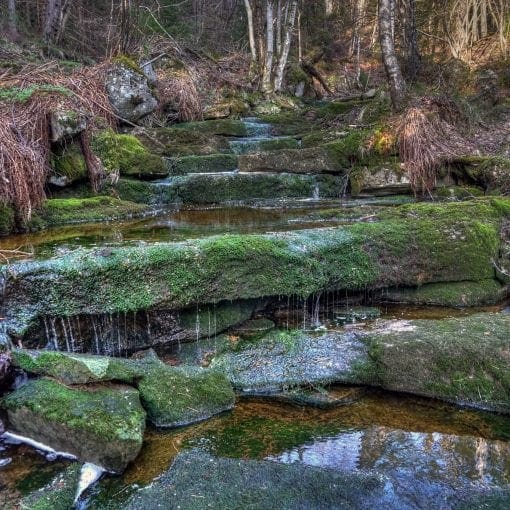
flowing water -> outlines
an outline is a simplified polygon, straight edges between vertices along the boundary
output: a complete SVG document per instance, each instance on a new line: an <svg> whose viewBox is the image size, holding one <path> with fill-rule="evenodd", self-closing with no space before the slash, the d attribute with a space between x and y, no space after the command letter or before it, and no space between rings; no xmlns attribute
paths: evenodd
<svg viewBox="0 0 510 510"><path fill-rule="evenodd" d="M85 510L121 510L131 495L164 473L178 453L194 447L221 457L265 460L284 464L295 463L351 472L375 471L391 478L394 491L407 491L418 508L428 508L427 502L462 491L497 487L510 490L510 419L489 413L471 411L425 399L368 390L346 405L328 410L292 406L271 401L239 401L233 411L196 425L169 431L149 429L140 455L122 476L105 476L78 498L78 508ZM129 221L55 228L42 233L13 236L0 240L0 249L32 250L36 258L44 258L82 247L118 246L128 244L179 241L219 234L258 233L343 225L359 221L371 221L380 209L412 200L406 197L360 200L321 200L317 188L309 200L258 201L251 206L224 206L202 209L169 209L154 217ZM362 327L378 316L391 319L446 318L481 311L417 307L385 306L351 312L360 304L359 297L325 293L303 300L296 297L283 298L272 304L269 315L278 327L290 329L341 329L356 323ZM100 343L104 343L111 354L127 355L128 333L141 342L155 334L155 325L148 313L136 313L79 318L45 318L38 334L50 347L75 352L84 344L84 324L89 330L88 351L101 352ZM44 486L67 467L71 461L16 441L12 436L0 438L0 508L16 509L21 497ZM253 119L244 119L250 137L231 141L232 150L239 154L257 150L263 142L273 139L270 126ZM202 324L197 312L192 334L197 346L203 337ZM84 478L92 480L100 474L89 467ZM209 320L209 332L216 320L214 313ZM503 310L504 304L483 311Z"/></svg>

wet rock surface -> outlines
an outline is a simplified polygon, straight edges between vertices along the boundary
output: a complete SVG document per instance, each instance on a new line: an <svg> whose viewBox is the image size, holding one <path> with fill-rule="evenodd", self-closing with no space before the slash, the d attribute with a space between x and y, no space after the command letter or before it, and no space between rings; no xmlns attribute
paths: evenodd
<svg viewBox="0 0 510 510"><path fill-rule="evenodd" d="M58 451L74 455L83 461L90 462L115 472L122 472L129 463L135 459L141 449L145 424L145 412L140 403L138 392L132 388L122 387L70 388L52 380L43 378L29 382L3 399L2 405L7 412L9 430L48 446Z"/></svg>

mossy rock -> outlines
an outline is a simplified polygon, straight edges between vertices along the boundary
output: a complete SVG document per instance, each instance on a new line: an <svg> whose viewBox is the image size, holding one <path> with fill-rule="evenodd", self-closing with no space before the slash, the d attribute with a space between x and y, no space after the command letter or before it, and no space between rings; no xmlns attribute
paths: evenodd
<svg viewBox="0 0 510 510"><path fill-rule="evenodd" d="M13 208L6 204L0 201L0 236L8 235L14 231L15 227L15 217Z"/></svg>
<svg viewBox="0 0 510 510"><path fill-rule="evenodd" d="M20 510L68 510L74 507L81 474L81 465L78 463L74 463L60 473L46 486L22 498L20 502Z"/></svg>
<svg viewBox="0 0 510 510"><path fill-rule="evenodd" d="M174 157L196 155L208 155L223 152L229 152L229 146L226 138L205 133L199 130L185 128L180 125L180 128L175 127L161 128L138 128L131 133L136 136L151 153L157 154L168 157Z"/></svg>
<svg viewBox="0 0 510 510"><path fill-rule="evenodd" d="M238 154L238 155L255 152L261 152L278 150L289 149L298 149L300 145L299 141L294 138L285 138L277 138L264 140L250 139L242 139L230 141L230 145L234 153Z"/></svg>
<svg viewBox="0 0 510 510"><path fill-rule="evenodd" d="M378 212L376 220L338 227L259 235L226 235L188 241L184 243L160 243L153 245L110 248L106 254L103 250L79 250L54 259L13 264L5 269L4 300L7 329L40 316L52 317L123 312L151 309L180 309L202 303L291 295L307 296L327 289L349 290L409 287L439 282L478 281L494 278L493 261L498 258L501 245L500 232L502 221L510 216L510 200L502 198L450 203L424 203L403 205Z"/></svg>
<svg viewBox="0 0 510 510"><path fill-rule="evenodd" d="M28 226L30 230L38 230L43 228L66 224L79 223L88 223L117 220L140 216L149 212L149 208L142 205L106 196L94 196L96 197L84 198L49 199L45 201L40 209L37 210Z"/></svg>
<svg viewBox="0 0 510 510"><path fill-rule="evenodd" d="M218 371L204 369L197 367L187 366L171 367L161 364L149 371L138 385L142 402L151 423L159 427L178 427L205 420L215 415L233 409L235 397L232 387L224 374Z"/></svg>
<svg viewBox="0 0 510 510"><path fill-rule="evenodd" d="M85 159L80 147L75 144L71 144L56 152L53 156L51 161L52 167L52 172L49 177L48 182L59 187L68 186L87 179L88 173Z"/></svg>
<svg viewBox="0 0 510 510"><path fill-rule="evenodd" d="M175 125L175 129L183 129L187 131L196 131L207 135L211 135L231 137L244 137L249 135L245 124L241 120L227 119L216 119L218 120L213 120L189 122Z"/></svg>
<svg viewBox="0 0 510 510"><path fill-rule="evenodd" d="M342 168L336 166L335 161L330 156L328 151L320 148L302 149L303 150L293 149L245 154L239 157L239 168L241 172L259 172L309 174L332 173L342 172Z"/></svg>
<svg viewBox="0 0 510 510"><path fill-rule="evenodd" d="M468 181L473 181L478 185L491 192L508 193L510 190L510 159L505 157L497 156L483 157L475 156L456 159L455 163L461 166Z"/></svg>
<svg viewBox="0 0 510 510"><path fill-rule="evenodd" d="M169 161L170 171L172 175L184 175L192 173L203 173L226 172L230 172L238 168L238 156L231 154L212 154L214 155L198 156L186 156L173 159Z"/></svg>
<svg viewBox="0 0 510 510"><path fill-rule="evenodd" d="M417 305L439 306L460 308L467 307L475 307L487 305L492 305L502 301L507 294L507 289L494 279L482 280L484 281L472 282L468 281L462 282L438 283L425 285L421 287L413 288L397 288L384 290L377 298L386 302Z"/></svg>
<svg viewBox="0 0 510 510"><path fill-rule="evenodd" d="M2 404L8 415L9 430L47 445L58 451L71 453L83 461L92 463L115 472L122 472L130 462L136 458L142 445L145 422L145 413L140 403L138 392L131 388L125 387L71 388L50 379L44 378L32 380L3 399Z"/></svg>
<svg viewBox="0 0 510 510"><path fill-rule="evenodd" d="M232 335L238 336L244 339L255 340L261 338L273 329L275 328L275 323L267 318L260 318L248 320L244 322L238 326L230 329L229 333Z"/></svg>
<svg viewBox="0 0 510 510"><path fill-rule="evenodd" d="M378 475L358 472L353 474L307 466L303 464L283 464L274 462L212 457L201 450L193 450L179 455L167 473L163 474L157 481L134 494L124 508L128 510L148 510L156 508L168 508L168 500L172 501L176 508L185 508L189 510L200 510L204 508L231 510L243 508L274 510L344 508L367 508L375 502L377 507L395 510L402 507L397 500L393 506L386 506L386 479Z"/></svg>
<svg viewBox="0 0 510 510"><path fill-rule="evenodd" d="M147 149L135 136L127 134L117 134L110 130L106 130L95 134L92 143L93 150L101 160L108 174L118 171L123 176L148 180L161 178L166 176L169 172L164 160L159 155L150 153Z"/></svg>
<svg viewBox="0 0 510 510"><path fill-rule="evenodd" d="M358 367L360 381L390 390L437 398L459 404L510 414L510 360L508 356L510 349L510 313L476 314L468 317L437 320L424 320L391 322L370 334L364 340L369 350L369 363Z"/></svg>
<svg viewBox="0 0 510 510"><path fill-rule="evenodd" d="M412 188L407 173L402 170L398 161L387 161L385 162L377 163L373 166L366 166L358 165L350 175L349 180L351 191L351 195L355 197L360 195L379 196L383 196L408 193L412 193Z"/></svg>
<svg viewBox="0 0 510 510"><path fill-rule="evenodd" d="M443 186L437 188L434 192L434 196L442 199L455 201L456 200L467 200L483 196L484 192L480 188L471 186Z"/></svg>

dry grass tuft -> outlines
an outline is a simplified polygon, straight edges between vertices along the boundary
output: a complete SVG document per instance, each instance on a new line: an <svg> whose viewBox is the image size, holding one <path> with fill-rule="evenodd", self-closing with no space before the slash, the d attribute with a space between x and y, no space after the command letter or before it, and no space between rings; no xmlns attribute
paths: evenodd
<svg viewBox="0 0 510 510"><path fill-rule="evenodd" d="M114 122L114 116L105 89L106 64L80 69L68 75L53 71L45 64L38 67L33 67L0 81L0 116L3 120L0 124L0 196L2 200L14 206L19 224L24 224L30 220L33 210L39 206L45 197L44 187L49 170L50 138L49 118L52 112L59 110L68 110L86 115L88 119L87 131L93 128L99 118L111 126ZM99 167L90 156L87 163L92 185L97 190Z"/></svg>
<svg viewBox="0 0 510 510"><path fill-rule="evenodd" d="M409 176L411 184L415 193L429 194L436 185L437 174L440 167L462 156L472 152L473 148L461 135L456 126L462 118L462 114L453 101L439 98L424 97L417 103L408 108L399 120L397 128L398 137L397 142L401 159Z"/></svg>

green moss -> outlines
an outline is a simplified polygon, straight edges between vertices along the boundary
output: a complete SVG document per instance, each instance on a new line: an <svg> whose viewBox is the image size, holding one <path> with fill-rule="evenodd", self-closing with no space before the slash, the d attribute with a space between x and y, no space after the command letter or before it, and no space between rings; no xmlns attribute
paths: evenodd
<svg viewBox="0 0 510 510"><path fill-rule="evenodd" d="M144 75L144 74L138 63L137 63L135 59L128 55L122 54L124 55L118 55L112 58L112 63L122 66L135 72L139 74Z"/></svg>
<svg viewBox="0 0 510 510"><path fill-rule="evenodd" d="M481 314L457 319L411 321L402 331L394 330L369 336L366 341L369 345L369 355L377 373L375 383L387 389L434 397L508 413L510 412L510 372L506 354L510 347L508 334L510 323L510 316L503 314Z"/></svg>
<svg viewBox="0 0 510 510"><path fill-rule="evenodd" d="M243 137L248 135L246 126L241 120L225 119L214 120L190 122L175 125L175 128L190 131L197 131L203 134L233 137Z"/></svg>
<svg viewBox="0 0 510 510"><path fill-rule="evenodd" d="M105 196L95 196L97 197L85 198L51 199L44 202L42 206L33 217L29 225L30 230L38 230L42 228L65 224L108 221L142 215L149 210L141 205Z"/></svg>
<svg viewBox="0 0 510 510"><path fill-rule="evenodd" d="M429 284L422 287L407 289L403 288L397 289L391 289L383 292L381 297L387 301L410 304L452 307L470 307L496 304L502 300L506 294L505 288L500 285L496 280L491 279L475 282L460 282Z"/></svg>
<svg viewBox="0 0 510 510"><path fill-rule="evenodd" d="M168 170L164 162L160 156L150 153L135 136L124 134L117 134L110 130L106 130L98 133L94 136L92 144L93 151L99 156L107 172L112 173L118 171L124 176L148 179L155 178L160 178L168 175Z"/></svg>
<svg viewBox="0 0 510 510"><path fill-rule="evenodd" d="M173 159L170 163L171 170L171 174L176 175L185 175L191 173L203 173L226 172L232 171L236 169L238 165L238 158L236 155L226 154L212 154L214 155L198 156L186 156Z"/></svg>
<svg viewBox="0 0 510 510"><path fill-rule="evenodd" d="M74 506L74 502L80 479L81 471L81 465L78 463L74 463L62 472L57 475L48 485L37 491L30 494L22 499L20 506L20 510L67 510Z"/></svg>
<svg viewBox="0 0 510 510"><path fill-rule="evenodd" d="M337 168L349 168L353 166L353 163L362 159L362 149L367 137L367 132L363 131L352 131L348 136L337 141L328 143L323 146L334 163Z"/></svg>
<svg viewBox="0 0 510 510"><path fill-rule="evenodd" d="M173 195L171 189L163 189L155 184L149 182L129 179L120 179L115 186L111 187L111 192L124 201L133 202L141 204L161 204L170 203L178 199L175 192Z"/></svg>
<svg viewBox="0 0 510 510"><path fill-rule="evenodd" d="M87 169L85 159L80 148L73 144L74 145L67 146L61 151L56 153L52 158L52 165L55 175L64 177L69 184L78 181L87 179Z"/></svg>
<svg viewBox="0 0 510 510"><path fill-rule="evenodd" d="M466 200L474 198L483 196L484 192L480 188L469 186L447 186L436 188L434 195L439 198L450 200Z"/></svg>
<svg viewBox="0 0 510 510"><path fill-rule="evenodd" d="M162 128L145 128L137 132L137 138L153 153L169 157L173 157L195 155L206 155L229 151L229 146L226 138L205 133L198 130L188 129L182 127Z"/></svg>
<svg viewBox="0 0 510 510"><path fill-rule="evenodd" d="M27 102L35 94L47 94L56 93L68 96L73 95L72 91L64 87L47 84L35 84L25 88L17 87L0 88L0 101L5 102L20 103Z"/></svg>
<svg viewBox="0 0 510 510"><path fill-rule="evenodd" d="M15 217L13 208L6 204L0 201L0 236L7 235L13 231L15 227Z"/></svg>
<svg viewBox="0 0 510 510"><path fill-rule="evenodd" d="M313 122L309 120L305 117L305 111L301 110L296 110L290 111L286 110L279 113L269 114L260 116L260 119L265 122L272 124L278 134L291 136L309 132L315 127Z"/></svg>
<svg viewBox="0 0 510 510"><path fill-rule="evenodd" d="M161 427L176 427L203 420L221 412L232 409L235 397L232 387L225 375L220 372L193 367L182 366L178 367L170 367L160 364L147 373L138 385L142 402L147 412L149 420L155 425Z"/></svg>

